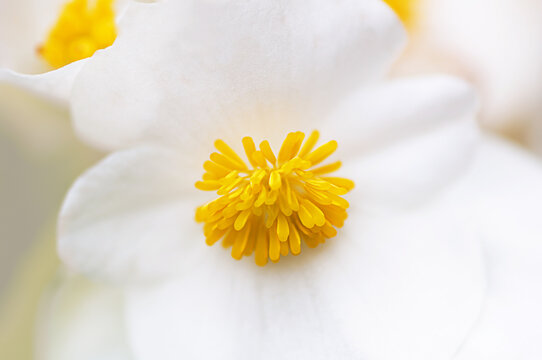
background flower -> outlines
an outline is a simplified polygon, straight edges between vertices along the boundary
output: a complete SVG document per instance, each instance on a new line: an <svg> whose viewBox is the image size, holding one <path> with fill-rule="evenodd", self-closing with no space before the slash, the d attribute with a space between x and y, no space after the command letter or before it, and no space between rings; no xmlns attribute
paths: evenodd
<svg viewBox="0 0 542 360"><path fill-rule="evenodd" d="M2 225L0 229L0 358L29 359L34 355L32 347L35 317L41 293L50 282L59 264L55 251L55 233L53 225L64 193L77 174L97 160L100 154L85 147L75 137L69 121L68 100L72 81L81 64L74 64L53 72L39 55L37 49L44 41L67 1L42 1L22 0L18 1L0 1L0 217Z"/></svg>
<svg viewBox="0 0 542 360"><path fill-rule="evenodd" d="M479 1L459 0L411 0L400 2L411 10L408 19L411 41L407 50L395 68L398 74L417 74L435 71L443 71L456 74L468 79L476 86L482 98L480 119L483 126L520 141L533 149L537 147L540 124L542 120L540 116L542 107L542 23L539 18L542 11L542 2L535 0L483 0Z"/></svg>
<svg viewBox="0 0 542 360"><path fill-rule="evenodd" d="M68 5L74 7L73 3L81 3L84 7L87 2L79 0L49 0L45 1L29 0L15 1L0 1L0 119L3 125L33 146L41 146L43 150L47 150L47 146L56 146L67 136L60 123L69 121L67 109L73 81L85 60L77 61L55 69L40 54L39 49L47 40L58 19L63 17ZM119 19L126 5L125 0L117 0L115 10ZM82 20L76 17L73 23L83 26ZM90 10L95 4L95 0L88 2ZM93 24L86 24L89 28ZM64 28L71 28L67 24Z"/></svg>

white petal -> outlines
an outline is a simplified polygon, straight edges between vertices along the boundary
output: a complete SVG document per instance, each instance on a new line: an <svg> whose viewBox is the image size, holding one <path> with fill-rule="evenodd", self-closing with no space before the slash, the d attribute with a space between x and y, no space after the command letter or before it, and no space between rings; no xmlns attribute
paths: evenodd
<svg viewBox="0 0 542 360"><path fill-rule="evenodd" d="M344 238L337 238L338 251L342 245L345 258L338 262L344 264L335 268L328 266L329 286L323 294L327 296L327 302L332 303L350 341L359 341L362 345L363 354L369 359L449 359L463 342L478 317L485 293L485 275L479 235L468 226L452 211L433 205L403 216L384 216L373 222L367 214L354 215L354 210L344 230ZM348 239L357 244L348 251Z"/></svg>
<svg viewBox="0 0 542 360"><path fill-rule="evenodd" d="M15 87L27 91L27 95L30 100L34 97L39 97L57 104L60 106L67 107L71 94L74 81L79 72L85 63L86 59L73 63L56 70L36 75L21 74L7 69L0 69L0 95L6 92L11 91L10 87Z"/></svg>
<svg viewBox="0 0 542 360"><path fill-rule="evenodd" d="M375 217L353 210L345 228L340 231L338 236L316 250L308 250L301 255L261 269L249 261L235 262L224 249L210 249L199 265L174 282L152 288L144 288L129 294L127 321L134 353L140 360L163 359L297 359L406 359L429 360L450 358L464 340L479 314L484 290L483 266L478 238L468 227L463 227L453 214L435 205L417 212L397 217Z"/></svg>
<svg viewBox="0 0 542 360"><path fill-rule="evenodd" d="M542 273L542 230L540 226L540 215L542 211L542 170L538 161L498 140L486 138L462 191L453 195L459 203L469 198L472 205L462 207L467 216L480 227L484 241L485 253L488 258L488 294L485 306L477 325L463 347L457 360L491 359L496 360L519 359L542 359L542 326L542 284L540 280Z"/></svg>
<svg viewBox="0 0 542 360"><path fill-rule="evenodd" d="M195 258L189 255L190 251L204 243L201 227L194 220L196 205L201 205L206 199L194 199L200 192L195 190L191 176L199 176L194 172L186 172L182 157L168 150L149 147L142 147L115 153L107 158L80 178L71 189L64 203L59 222L59 253L64 262L76 270L93 276L115 280L144 280L169 274L191 263Z"/></svg>
<svg viewBox="0 0 542 360"><path fill-rule="evenodd" d="M116 148L145 139L166 140L194 150L200 142L207 144L219 136L237 141L246 134L270 137L283 137L286 133L318 120L346 93L381 76L390 64L404 40L404 31L392 11L379 1L342 0L333 2L321 0L231 1L161 1L155 4L134 4L123 19L122 30L115 44L105 51L95 55L81 73L74 90L73 112L77 129L83 137L96 144L110 148Z"/></svg>
<svg viewBox="0 0 542 360"><path fill-rule="evenodd" d="M77 277L63 280L52 292L46 296L41 306L37 324L37 331L35 360L128 360L132 359L125 337L123 311L123 299L122 294L119 290L92 283L81 278Z"/></svg>
<svg viewBox="0 0 542 360"><path fill-rule="evenodd" d="M403 209L422 203L456 178L467 166L472 155L478 132L474 118L476 99L470 87L461 80L445 76L397 80L363 91L347 100L340 110L322 127L322 133L339 140L338 158L344 161L343 174L355 181L357 194L362 200L363 208L375 211L383 211Z"/></svg>

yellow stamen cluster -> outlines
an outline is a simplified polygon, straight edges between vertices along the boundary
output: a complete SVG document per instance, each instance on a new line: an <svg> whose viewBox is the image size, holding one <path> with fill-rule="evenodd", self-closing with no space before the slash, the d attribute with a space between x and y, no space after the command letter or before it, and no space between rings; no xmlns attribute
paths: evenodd
<svg viewBox="0 0 542 360"><path fill-rule="evenodd" d="M114 0L94 0L93 6L89 6L88 0L73 0L65 5L56 23L50 32L47 39L43 45L39 47L38 52L49 65L56 69L78 60L84 59L93 55L95 51L105 48L113 44L116 37L116 30L114 9L113 8Z"/></svg>
<svg viewBox="0 0 542 360"><path fill-rule="evenodd" d="M301 254L302 242L312 249L335 235L347 217L348 202L341 197L353 189L354 183L348 179L325 176L341 167L341 163L337 162L314 168L334 153L337 147L337 141L331 141L314 149L320 134L315 130L304 143L305 133L295 132L288 134L276 157L268 141L261 142L258 149L250 136L243 138L242 143L251 168L223 140L217 140L214 145L218 151L211 154L210 160L204 163L205 174L202 181L196 182L196 188L206 191L216 191L220 197L198 208L196 214L196 221L205 223L204 234L208 245L212 245L221 239L224 247L232 247L232 257L238 260L255 252L255 263L263 267L270 260L277 263L282 256Z"/></svg>
<svg viewBox="0 0 542 360"><path fill-rule="evenodd" d="M404 24L408 26L412 25L413 19L414 21L415 10L418 0L384 0L397 14Z"/></svg>

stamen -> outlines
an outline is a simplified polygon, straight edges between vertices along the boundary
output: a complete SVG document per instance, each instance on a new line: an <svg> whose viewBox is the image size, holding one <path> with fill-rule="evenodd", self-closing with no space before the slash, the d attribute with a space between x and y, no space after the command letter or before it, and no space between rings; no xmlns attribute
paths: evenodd
<svg viewBox="0 0 542 360"><path fill-rule="evenodd" d="M38 48L38 52L45 61L52 67L56 69L78 60L92 56L94 52L112 45L116 37L116 33L115 16L113 6L114 0L93 0L93 7L89 7L88 0L73 0L65 5L56 23L50 32L44 44Z"/></svg>
<svg viewBox="0 0 542 360"><path fill-rule="evenodd" d="M206 172L201 180L194 185L202 191L216 191L220 197L198 208L196 212L196 221L204 223L204 233L207 245L212 245L221 239L224 247L232 247L232 258L239 260L244 256L255 254L256 265L264 266L269 261L278 262L280 258L290 254L297 256L302 252L302 243L312 248L335 236L347 217L348 202L341 197L351 191L355 184L350 180L338 177L321 177L340 169L341 161L310 169L330 157L337 148L337 141L331 141L313 150L320 134L315 130L303 144L306 135L300 131L288 134L276 157L268 141L262 141L257 149L254 140L249 137L243 138L242 143L251 167L228 145L219 139L214 144L217 151L202 165Z"/></svg>

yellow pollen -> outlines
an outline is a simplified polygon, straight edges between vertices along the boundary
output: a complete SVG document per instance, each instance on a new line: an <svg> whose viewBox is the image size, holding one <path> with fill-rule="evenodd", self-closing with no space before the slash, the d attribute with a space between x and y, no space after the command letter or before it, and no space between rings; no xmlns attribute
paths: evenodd
<svg viewBox="0 0 542 360"><path fill-rule="evenodd" d="M415 11L418 0L384 0L397 14L402 21L406 26L412 25L415 16Z"/></svg>
<svg viewBox="0 0 542 360"><path fill-rule="evenodd" d="M281 256L300 255L303 243L312 249L335 235L347 217L348 202L342 197L355 186L349 179L327 176L341 167L340 161L314 168L337 150L337 141L331 141L314 149L320 134L315 130L304 143L305 133L293 132L288 134L276 156L268 141L261 142L258 149L251 137L243 138L242 143L250 166L231 148L223 140L217 140L214 145L218 151L211 154L210 161L206 161L203 166L206 171L202 179L195 184L196 188L205 191L216 191L218 198L198 208L196 212L196 221L204 223L205 242L210 246L222 239L223 247L232 247L231 256L239 261L243 256L251 256L254 252L256 265L265 266L269 260L278 262Z"/></svg>
<svg viewBox="0 0 542 360"><path fill-rule="evenodd" d="M95 0L94 6L90 7L87 0L73 0L65 5L56 23L51 30L45 42L38 48L38 52L45 61L52 67L56 69L76 61L92 56L97 50L105 48L113 44L116 37L116 33L115 16L113 6L114 0Z"/></svg>

